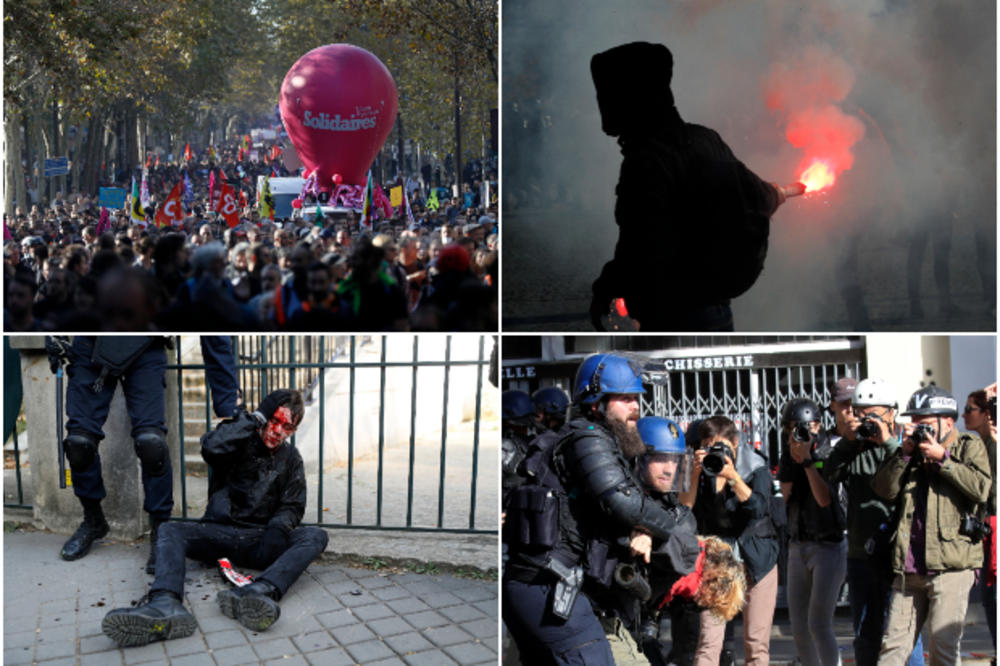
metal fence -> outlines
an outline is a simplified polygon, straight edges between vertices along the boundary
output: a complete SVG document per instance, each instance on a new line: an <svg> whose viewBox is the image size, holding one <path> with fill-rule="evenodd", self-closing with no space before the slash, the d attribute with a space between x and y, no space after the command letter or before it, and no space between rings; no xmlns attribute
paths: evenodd
<svg viewBox="0 0 1000 666"><path fill-rule="evenodd" d="M653 384L651 393L643 397L640 409L643 415L651 414L671 418L686 429L691 422L719 414L729 416L741 430L744 438L766 456L772 466L777 464L780 448L781 412L787 402L796 398L809 398L822 407L830 402L829 385L844 376L863 378L861 359L852 362L805 364L751 369L723 370L709 369L684 371L679 373L652 373L646 376ZM824 412L823 426L831 430L834 425L833 415Z"/></svg>
<svg viewBox="0 0 1000 666"><path fill-rule="evenodd" d="M305 523L329 527L497 534L496 491L498 434L483 442L482 431L497 432L498 406L484 405L484 375L489 365L488 336L398 336L393 337L395 352L390 360L388 336L239 336L231 338L243 400L252 408L274 388L299 389L314 416L318 437L318 459L307 476L315 512L306 514ZM197 455L197 437L219 423L213 416L204 363L183 358L184 338L178 335L167 371L177 373L178 430L182 471ZM346 470L333 469L341 482L333 493L328 483L327 441L332 430L327 413L327 382L332 373L346 373ZM358 377L365 372L378 372L378 413L377 442L365 448L372 454L359 455L355 388ZM393 450L386 433L387 390L409 395L409 435L404 458L400 445ZM208 481L196 474L180 473L181 519L189 519L190 492L197 493ZM433 442L418 433L418 403L427 412L440 411L440 437ZM473 404L471 422L461 427L460 447L455 444L456 419L448 416L458 398ZM5 507L32 508L24 502L17 438L15 433L17 503L5 503ZM386 496L394 495L393 508L405 501L405 516L395 520L387 510ZM355 478L360 467L372 468L373 484ZM464 372L461 383L452 378L463 368L473 368L475 379ZM427 360L424 346L441 350L440 357ZM436 407L427 404L437 390L442 400ZM454 343L460 337L465 355L454 353ZM387 478L390 465L398 471L394 483ZM426 518L431 504L436 504L436 515ZM455 505L461 509L462 520L456 519ZM436 417L436 413L423 417L423 424ZM400 353L401 346L408 345L408 354ZM290 442L296 446L302 430ZM408 382L401 381L401 373L408 376ZM394 386L387 386L391 374Z"/></svg>

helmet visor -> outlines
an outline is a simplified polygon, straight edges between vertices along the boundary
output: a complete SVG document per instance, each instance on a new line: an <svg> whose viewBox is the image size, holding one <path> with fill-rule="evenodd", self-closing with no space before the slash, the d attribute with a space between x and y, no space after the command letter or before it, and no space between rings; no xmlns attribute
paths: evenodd
<svg viewBox="0 0 1000 666"><path fill-rule="evenodd" d="M686 452L682 453L653 452L644 457L641 472L642 481L646 487L652 491L660 493L675 492L686 492L689 488L691 461L691 454Z"/></svg>

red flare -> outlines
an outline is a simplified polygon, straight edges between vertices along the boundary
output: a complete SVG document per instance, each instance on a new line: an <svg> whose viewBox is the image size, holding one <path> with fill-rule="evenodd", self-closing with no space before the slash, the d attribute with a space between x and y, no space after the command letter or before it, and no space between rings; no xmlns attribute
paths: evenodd
<svg viewBox="0 0 1000 666"><path fill-rule="evenodd" d="M836 177L835 173L828 161L817 158L803 171L798 180L806 186L806 193L815 192L831 187L834 184Z"/></svg>

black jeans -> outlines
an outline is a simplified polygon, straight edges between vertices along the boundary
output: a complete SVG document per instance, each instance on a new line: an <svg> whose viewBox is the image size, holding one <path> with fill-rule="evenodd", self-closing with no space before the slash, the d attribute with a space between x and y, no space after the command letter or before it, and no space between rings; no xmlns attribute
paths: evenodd
<svg viewBox="0 0 1000 666"><path fill-rule="evenodd" d="M299 527L290 532L288 549L275 558L261 558L257 551L265 528L250 528L211 523L167 522L160 527L156 547L156 576L150 591L167 590L183 598L183 586L185 574L185 557L213 563L220 558L228 558L235 566L263 570L254 580L265 581L277 588L282 596L315 558L324 551L328 541L327 533L318 527Z"/></svg>

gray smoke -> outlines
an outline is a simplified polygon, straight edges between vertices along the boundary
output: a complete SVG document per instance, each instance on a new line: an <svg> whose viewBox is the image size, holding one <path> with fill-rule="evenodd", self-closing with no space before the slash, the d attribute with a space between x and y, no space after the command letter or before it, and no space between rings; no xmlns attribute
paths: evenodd
<svg viewBox="0 0 1000 666"><path fill-rule="evenodd" d="M672 49L675 63L672 88L681 118L715 129L749 168L766 180L788 183L796 180L806 153L788 141L789 124L802 117L847 123L856 140L849 148L851 165L828 192L787 202L772 219L769 257L757 285L733 303L737 330L851 329L844 297L852 282L860 287L850 298L863 298L876 329L993 328L988 313L995 283L996 7L994 2L954 0L930 3L884 0L710 2L531 0L504 0L502 22L504 249L504 318L586 310L590 283L611 256L618 230L614 223L614 191L621 159L615 140L603 134L588 65L593 54L630 41L660 42ZM673 247L667 234L651 241L651 260L668 261L672 252L697 252L711 265L711 248ZM925 317L911 315L906 276L916 270ZM940 311L948 297L967 313L943 318ZM942 288L948 275L934 257L947 257L951 280L946 299ZM642 104L642 90L636 90L635 104ZM567 328L557 321L542 328Z"/></svg>

